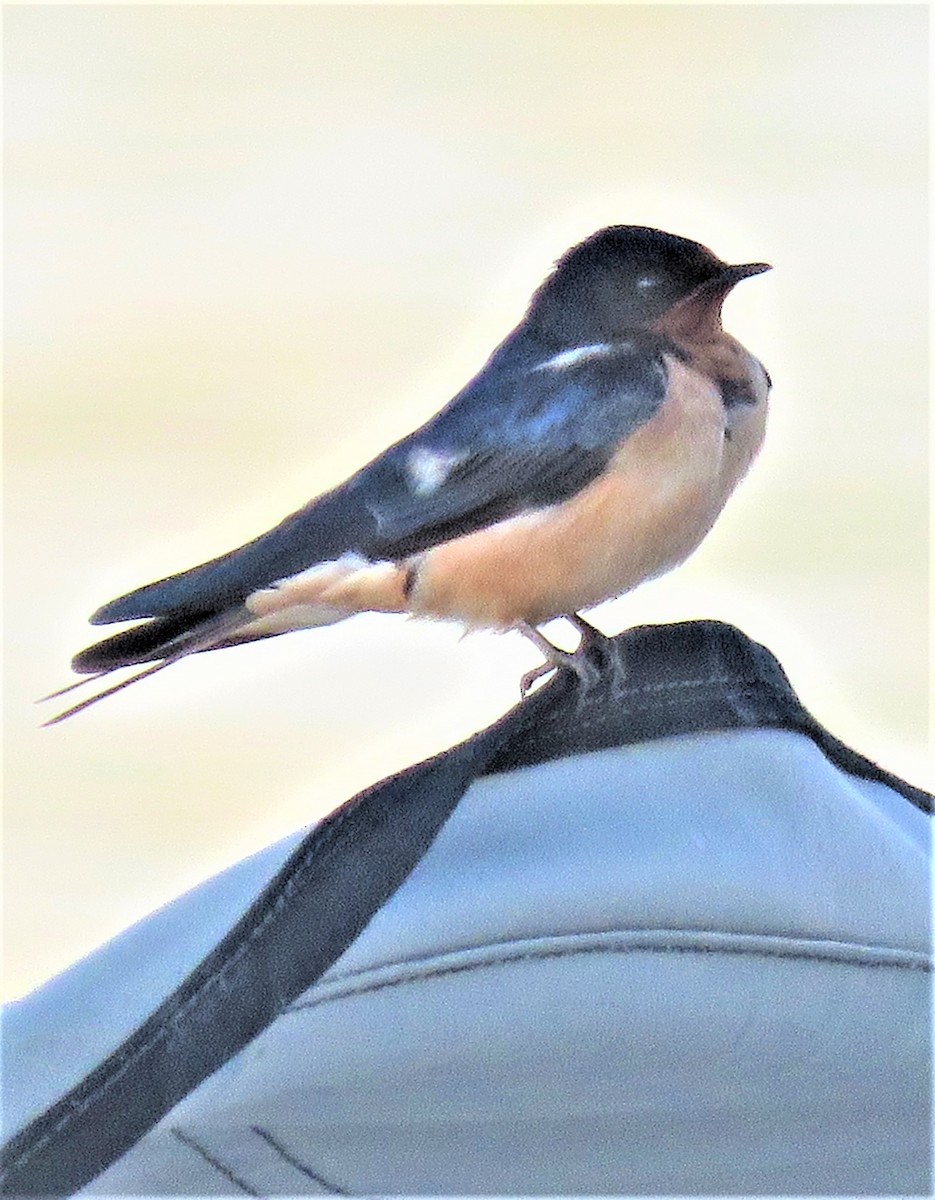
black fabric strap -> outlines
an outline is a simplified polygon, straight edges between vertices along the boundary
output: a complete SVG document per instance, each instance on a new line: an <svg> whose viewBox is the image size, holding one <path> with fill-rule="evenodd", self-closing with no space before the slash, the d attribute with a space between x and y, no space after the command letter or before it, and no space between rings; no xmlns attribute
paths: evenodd
<svg viewBox="0 0 935 1200"><path fill-rule="evenodd" d="M881 782L927 813L933 812L933 796L881 768L836 739L803 707L775 655L736 628L720 621L696 621L634 628L594 646L594 658L601 671L600 684L577 698L570 696L550 706L520 738L510 739L489 770L508 770L574 754L680 734L750 728L785 728L808 735L837 767L858 777Z"/></svg>
<svg viewBox="0 0 935 1200"><path fill-rule="evenodd" d="M834 739L802 708L774 656L733 627L714 622L689 622L679 625L643 627L593 645L591 653L600 673L596 683L583 692L576 678L564 672L486 730L462 744L365 791L329 816L310 833L239 922L179 987L112 1055L60 1100L11 1139L1 1155L3 1195L69 1195L104 1171L193 1089L249 1043L338 959L420 860L474 778L573 754L690 732L771 727L794 729L810 736L834 764L855 775L882 782L925 811L932 812L932 797L887 773Z"/></svg>

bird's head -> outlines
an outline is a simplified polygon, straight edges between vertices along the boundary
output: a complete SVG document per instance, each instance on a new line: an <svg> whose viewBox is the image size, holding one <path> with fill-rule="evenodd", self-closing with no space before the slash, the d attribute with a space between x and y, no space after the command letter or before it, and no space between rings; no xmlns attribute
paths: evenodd
<svg viewBox="0 0 935 1200"><path fill-rule="evenodd" d="M706 327L720 328L720 307L729 291L740 280L770 269L764 262L729 266L700 243L652 228L622 225L603 228L565 253L533 297L527 317L541 335L567 346L610 339L629 329L657 326L670 333L684 332L687 336Z"/></svg>

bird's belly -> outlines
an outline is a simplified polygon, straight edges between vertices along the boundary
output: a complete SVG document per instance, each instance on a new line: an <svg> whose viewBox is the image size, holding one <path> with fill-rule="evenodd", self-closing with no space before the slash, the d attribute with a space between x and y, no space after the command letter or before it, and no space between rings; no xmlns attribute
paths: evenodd
<svg viewBox="0 0 935 1200"><path fill-rule="evenodd" d="M623 593L679 564L700 542L713 522L710 486L685 487L674 494L613 475L599 481L573 502L549 510L527 514L434 549L424 557L408 604L416 615L458 620L469 626L507 628L521 620L535 625L560 614L581 610Z"/></svg>
<svg viewBox="0 0 935 1200"><path fill-rule="evenodd" d="M531 512L436 547L422 557L409 598L409 609L417 615L459 620L469 627L507 628L519 621L537 624L558 615L583 609L625 592L682 562L704 538L759 445L760 431L753 449L725 441L725 411L718 391L709 379L670 359L668 397L657 414L623 443L605 473L572 499L553 508Z"/></svg>

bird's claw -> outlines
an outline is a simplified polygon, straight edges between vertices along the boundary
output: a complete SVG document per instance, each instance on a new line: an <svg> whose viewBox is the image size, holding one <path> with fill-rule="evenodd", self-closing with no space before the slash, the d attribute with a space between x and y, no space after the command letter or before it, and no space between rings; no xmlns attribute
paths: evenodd
<svg viewBox="0 0 935 1200"><path fill-rule="evenodd" d="M537 645L546 658L546 662L524 674L520 682L521 697L525 698L540 679L558 670L569 670L577 676L583 694L587 693L599 680L608 655L607 646L611 643L605 635L576 614L567 617L575 626L581 635L580 643L574 652L564 651L554 646L537 630L529 626L519 625L520 631ZM616 656L612 654L614 662L614 676L616 680Z"/></svg>
<svg viewBox="0 0 935 1200"><path fill-rule="evenodd" d="M521 677L520 684L521 699L525 699L537 681L559 669L557 664L550 662L546 662L537 667L527 672Z"/></svg>
<svg viewBox="0 0 935 1200"><path fill-rule="evenodd" d="M567 619L580 631L581 639L577 653L591 665L596 678L605 673L609 674L609 689L611 697L615 700L621 699L626 693L628 675L623 646L620 642L608 636L577 614L570 614Z"/></svg>

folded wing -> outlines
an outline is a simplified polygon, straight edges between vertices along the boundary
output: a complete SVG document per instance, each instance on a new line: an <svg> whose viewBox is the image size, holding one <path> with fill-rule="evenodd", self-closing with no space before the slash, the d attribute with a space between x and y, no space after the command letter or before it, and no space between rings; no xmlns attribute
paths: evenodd
<svg viewBox="0 0 935 1200"><path fill-rule="evenodd" d="M384 453L338 488L317 499L247 545L190 570L146 586L104 605L92 618L93 624L145 619L144 624L115 635L79 654L72 664L78 672L100 671L179 654L189 633L202 650L206 630L222 625L227 635L214 644L231 644L229 615L243 611L243 601L255 591L350 552L370 560L398 560L516 514L568 500L600 474L623 440L658 411L666 393L665 346L657 336L641 333L615 342L555 352L516 333L502 345L479 375L432 421Z"/></svg>

